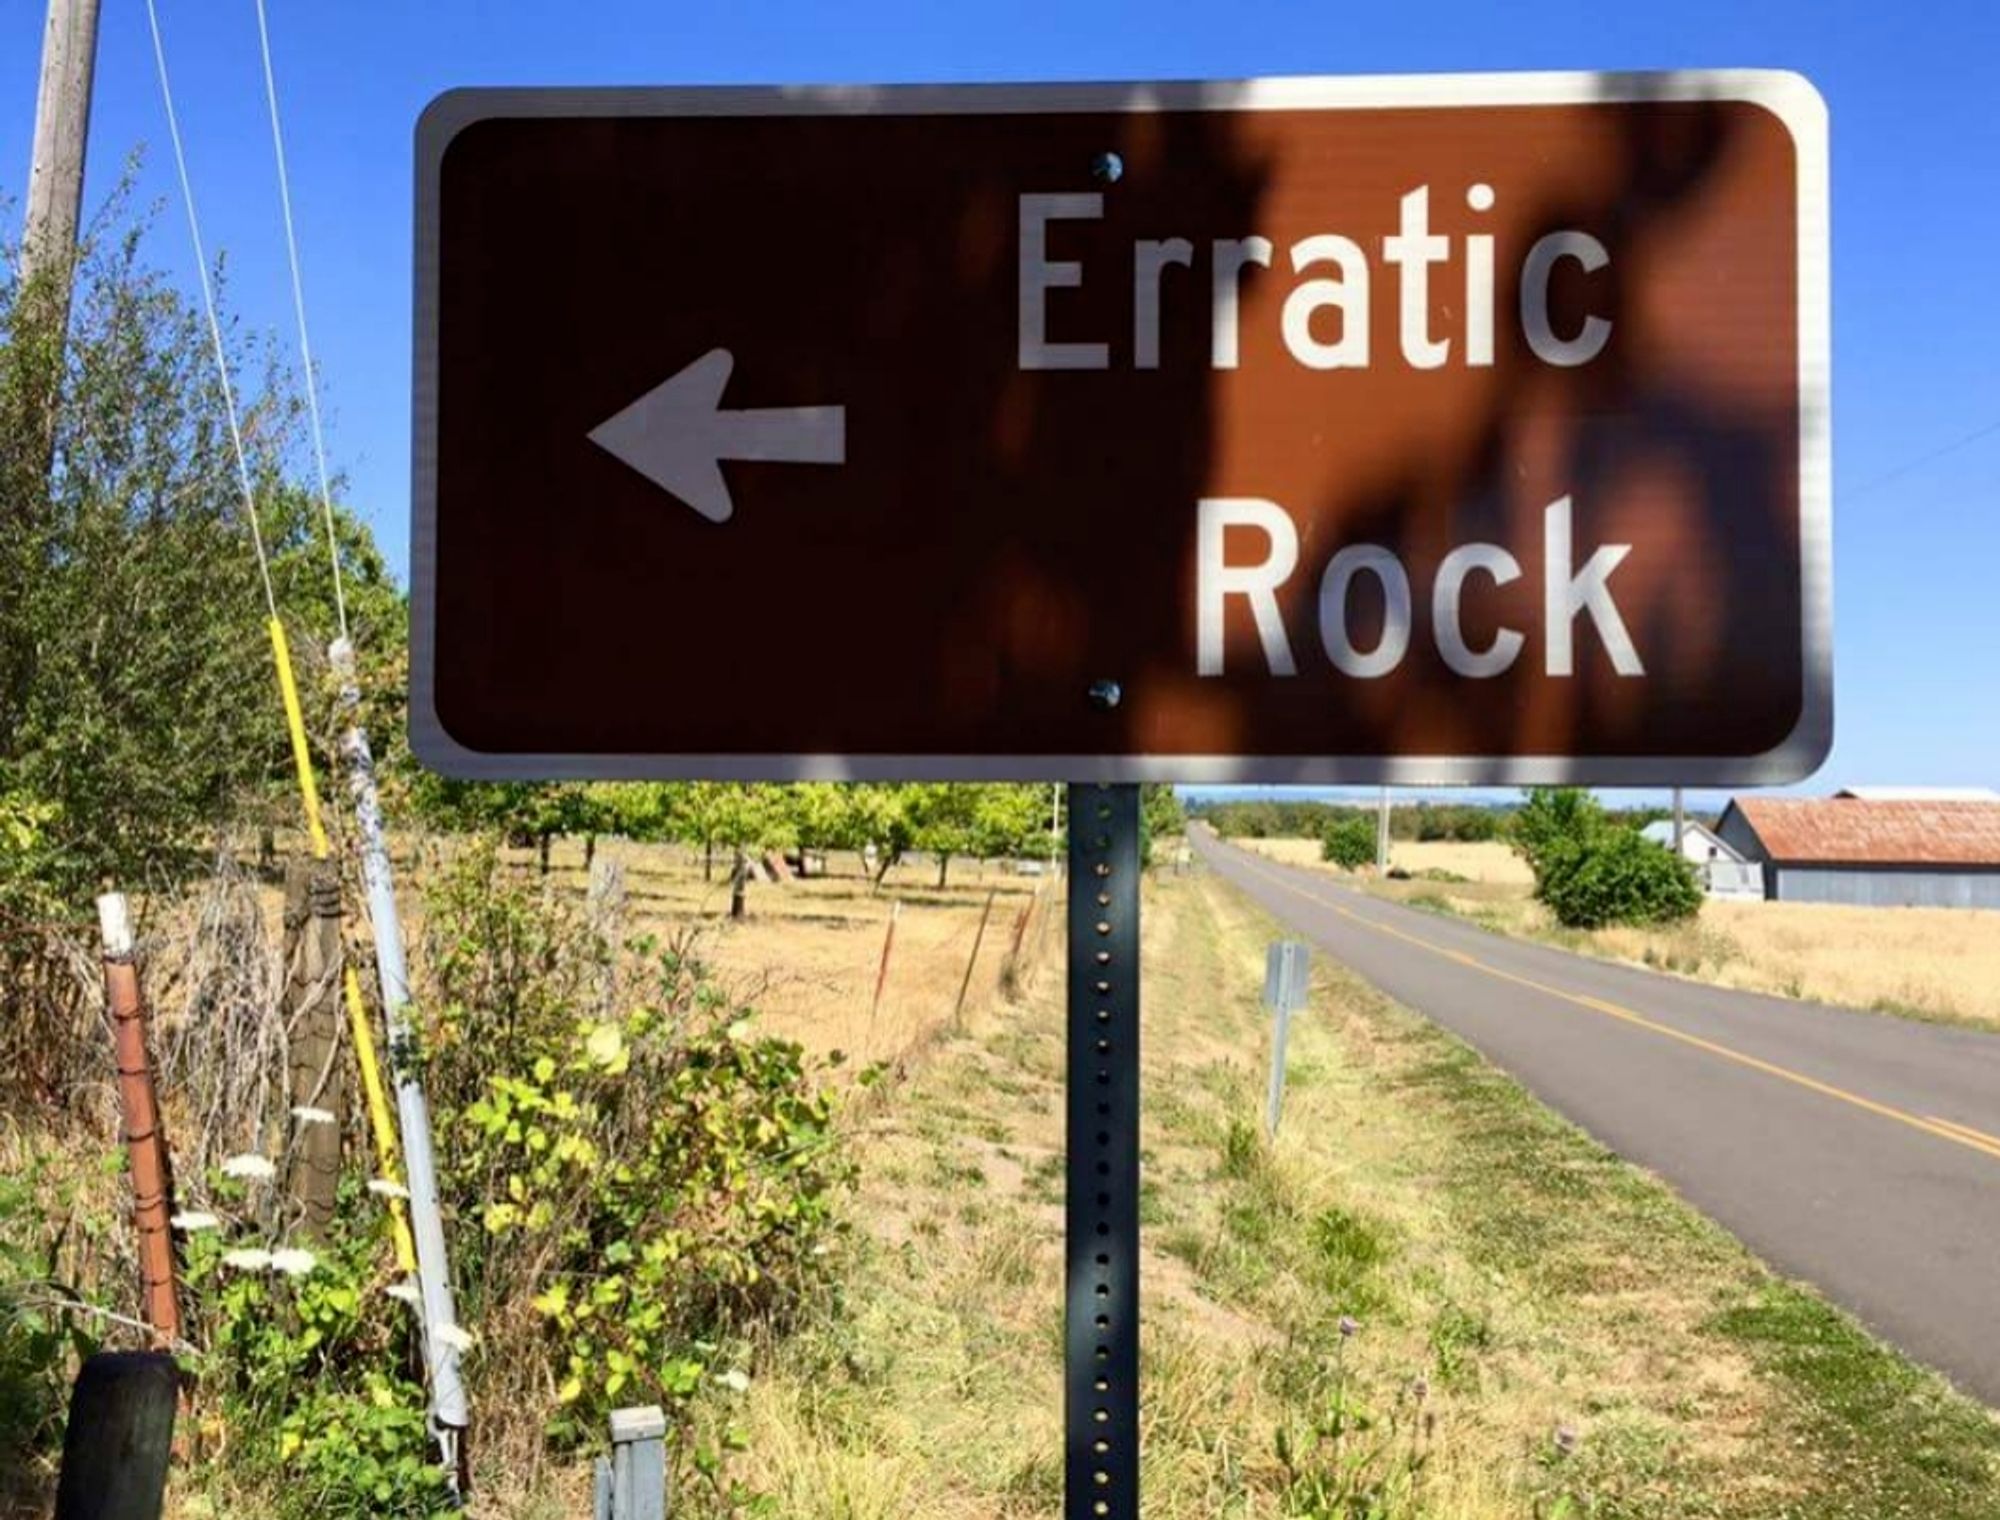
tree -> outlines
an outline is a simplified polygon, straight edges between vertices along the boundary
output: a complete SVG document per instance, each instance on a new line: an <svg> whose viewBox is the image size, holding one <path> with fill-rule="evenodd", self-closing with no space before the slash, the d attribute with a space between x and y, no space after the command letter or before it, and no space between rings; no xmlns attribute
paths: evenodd
<svg viewBox="0 0 2000 1520"><path fill-rule="evenodd" d="M839 849L858 848L863 842L863 816L854 787L830 783L802 783L785 788L785 806L791 834L799 849L800 875L810 875L812 855Z"/></svg>
<svg viewBox="0 0 2000 1520"><path fill-rule="evenodd" d="M1550 851L1565 845L1582 844L1604 824L1604 809L1588 791L1571 787L1530 787L1525 804L1514 814L1510 824L1511 843L1541 881Z"/></svg>
<svg viewBox="0 0 2000 1520"><path fill-rule="evenodd" d="M905 784L872 783L855 787L851 794L856 838L876 851L872 886L878 889L888 873L913 846L915 828L910 800L911 787Z"/></svg>
<svg viewBox="0 0 2000 1520"><path fill-rule="evenodd" d="M784 843L790 829L784 787L766 784L720 783L713 785L709 817L712 824L712 841L730 848L733 854L730 917L737 920L745 916L747 879L747 855L750 850Z"/></svg>
<svg viewBox="0 0 2000 1520"><path fill-rule="evenodd" d="M1376 848L1375 828L1361 815L1349 814L1330 823L1322 835L1321 858L1346 870L1358 870L1375 860Z"/></svg>
<svg viewBox="0 0 2000 1520"><path fill-rule="evenodd" d="M968 785L944 783L913 783L903 789L904 806L907 812L912 842L916 848L935 857L938 864L937 886L942 889L947 883L949 862L956 855L975 853L977 846L978 789Z"/></svg>
<svg viewBox="0 0 2000 1520"><path fill-rule="evenodd" d="M974 786L972 852L985 859L1013 859L1047 850L1047 819L1043 810L1044 794L1040 786L1008 783Z"/></svg>
<svg viewBox="0 0 2000 1520"><path fill-rule="evenodd" d="M81 250L68 341L58 344L43 303L15 283L11 253L0 276L0 787L41 816L42 882L74 913L102 881L169 882L193 867L218 826L250 799L290 788L292 769L273 673L267 618L203 316L140 260L145 228L128 220L119 194ZM290 477L301 398L272 356L238 340L230 348L240 392L251 479L280 609L308 678L335 626L318 501ZM336 508L336 527L358 641L372 660L401 661L402 601L361 523ZM35 436L55 393L53 468Z"/></svg>

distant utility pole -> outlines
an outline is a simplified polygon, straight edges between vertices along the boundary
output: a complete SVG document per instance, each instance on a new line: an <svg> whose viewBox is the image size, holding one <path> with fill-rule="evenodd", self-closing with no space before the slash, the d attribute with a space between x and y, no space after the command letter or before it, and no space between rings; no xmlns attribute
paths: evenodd
<svg viewBox="0 0 2000 1520"><path fill-rule="evenodd" d="M1386 876L1388 868L1390 844L1391 794L1389 786L1381 788L1377 832L1376 867L1379 875Z"/></svg>
<svg viewBox="0 0 2000 1520"><path fill-rule="evenodd" d="M26 217L19 272L24 287L44 272L53 278L58 315L66 319L80 214L98 28L99 0L50 0L40 71Z"/></svg>
<svg viewBox="0 0 2000 1520"><path fill-rule="evenodd" d="M1673 841L1676 854L1682 851L1685 833L1684 790L1678 786L1673 789Z"/></svg>
<svg viewBox="0 0 2000 1520"><path fill-rule="evenodd" d="M1061 819L1062 787L1060 783L1052 783L1051 813L1049 847L1049 870L1052 877L1059 871L1058 845L1061 832Z"/></svg>

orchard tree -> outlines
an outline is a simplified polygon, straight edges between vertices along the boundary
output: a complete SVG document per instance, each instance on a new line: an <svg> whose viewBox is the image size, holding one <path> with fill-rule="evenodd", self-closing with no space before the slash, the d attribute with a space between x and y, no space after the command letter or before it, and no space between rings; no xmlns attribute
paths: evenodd
<svg viewBox="0 0 2000 1520"><path fill-rule="evenodd" d="M904 787L905 805L909 813L912 839L916 848L935 857L938 864L937 887L947 886L949 863L954 856L976 853L979 845L979 788L963 784L939 783L915 783Z"/></svg>
<svg viewBox="0 0 2000 1520"><path fill-rule="evenodd" d="M801 783L785 788L784 805L791 835L799 851L800 875L810 875L812 857L834 850L858 848L864 841L863 815L854 786L829 783Z"/></svg>
<svg viewBox="0 0 2000 1520"><path fill-rule="evenodd" d="M1043 810L1044 793L1040 787L1020 784L988 784L975 788L973 838L975 852L986 859L1015 858L1045 850L1048 836L1047 819Z"/></svg>
<svg viewBox="0 0 2000 1520"><path fill-rule="evenodd" d="M907 784L869 783L852 788L850 797L855 835L863 845L872 847L875 853L872 886L878 890L889 872L914 846L915 816L911 803L915 788Z"/></svg>
<svg viewBox="0 0 2000 1520"><path fill-rule="evenodd" d="M732 858L730 917L741 919L745 913L749 852L782 845L794 837L784 787L769 784L718 783L712 801L713 842L731 849Z"/></svg>

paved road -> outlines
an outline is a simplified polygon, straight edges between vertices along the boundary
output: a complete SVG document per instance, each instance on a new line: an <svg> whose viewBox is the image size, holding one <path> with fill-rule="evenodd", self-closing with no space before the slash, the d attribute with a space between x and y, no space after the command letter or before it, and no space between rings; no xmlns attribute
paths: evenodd
<svg viewBox="0 0 2000 1520"><path fill-rule="evenodd" d="M1293 929L1399 1001L1466 1039L1546 1102L1621 1155L1654 1171L1783 1272L1812 1283L1911 1355L1940 1369L1990 1404L2000 1405L2000 1036L1729 991L1572 955L1368 896L1314 870L1282 867L1195 830L1195 849L1207 863Z"/></svg>

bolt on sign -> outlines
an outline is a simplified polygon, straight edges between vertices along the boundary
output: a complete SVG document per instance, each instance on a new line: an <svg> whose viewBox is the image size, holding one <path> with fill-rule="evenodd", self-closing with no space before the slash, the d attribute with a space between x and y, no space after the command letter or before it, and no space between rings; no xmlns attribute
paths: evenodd
<svg viewBox="0 0 2000 1520"><path fill-rule="evenodd" d="M1791 74L1735 72L883 89L469 90L439 98L418 128L413 742L438 769L472 776L976 777L1110 781L1783 782L1813 770L1831 741L1826 112L1812 86Z"/></svg>

